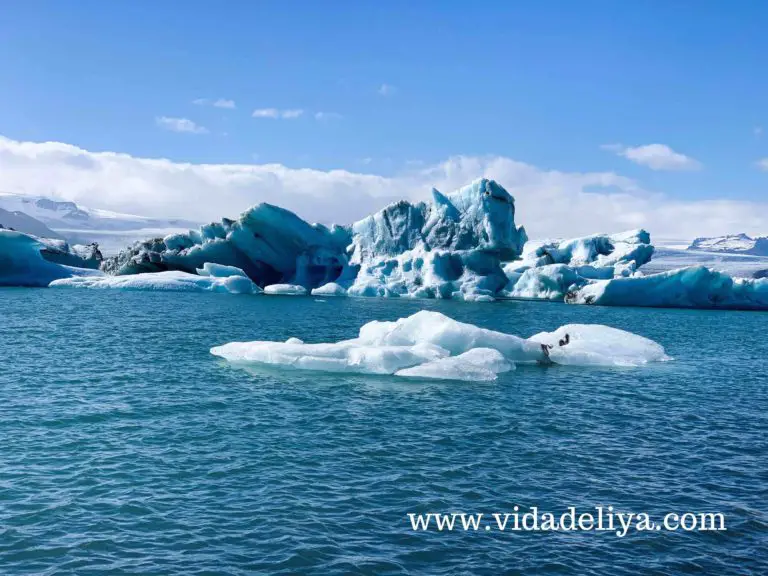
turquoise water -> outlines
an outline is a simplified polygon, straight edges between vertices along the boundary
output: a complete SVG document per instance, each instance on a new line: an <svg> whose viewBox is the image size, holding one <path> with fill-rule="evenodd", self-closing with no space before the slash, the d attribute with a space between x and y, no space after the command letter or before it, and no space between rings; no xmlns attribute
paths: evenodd
<svg viewBox="0 0 768 576"><path fill-rule="evenodd" d="M597 308L523 302L489 304L232 296L228 295L3 289L0 295L0 574L8 574L503 574L768 573L768 315L757 313ZM572 322L604 323L658 340L676 360L639 369L522 367L492 383L441 382L272 370L254 373L232 368L208 353L211 346L234 340L301 338L313 342L353 337L363 322L406 316L422 308L433 308L462 321L526 336ZM515 505L562 513L571 505L587 511L597 505L661 516L669 512L722 512L726 519L727 532L630 532L622 539L609 532L413 532L406 514L410 512L510 512Z"/></svg>

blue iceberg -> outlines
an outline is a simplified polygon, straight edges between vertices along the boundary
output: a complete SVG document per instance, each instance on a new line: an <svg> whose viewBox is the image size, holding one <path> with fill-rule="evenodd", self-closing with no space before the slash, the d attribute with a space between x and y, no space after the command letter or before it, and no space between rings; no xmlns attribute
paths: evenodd
<svg viewBox="0 0 768 576"><path fill-rule="evenodd" d="M101 255L95 246L80 246L70 247L64 240L45 239L6 229L0 229L0 286L45 287L55 280L62 278L101 275L103 274L97 269L101 261Z"/></svg>
<svg viewBox="0 0 768 576"><path fill-rule="evenodd" d="M566 301L570 303L612 306L629 306L761 310L768 310L768 278L758 279L733 278L727 274L711 270L703 266L695 266L647 276L637 276L592 282L567 295Z"/></svg>

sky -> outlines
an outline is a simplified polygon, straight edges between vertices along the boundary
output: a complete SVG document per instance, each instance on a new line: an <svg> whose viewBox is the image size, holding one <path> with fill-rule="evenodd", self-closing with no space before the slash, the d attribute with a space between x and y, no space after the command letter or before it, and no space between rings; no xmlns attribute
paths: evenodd
<svg viewBox="0 0 768 576"><path fill-rule="evenodd" d="M433 185L446 192L479 176L495 178L518 199L518 220L536 237L615 231L638 225L669 238L742 232L768 234L768 76L763 72L768 50L768 3L753 0L731 3L704 0L465 2L336 2L175 1L13 0L0 5L0 190L60 197L94 207L151 215L208 220L231 216L262 200L282 205L311 220L349 222L400 198L426 200Z"/></svg>

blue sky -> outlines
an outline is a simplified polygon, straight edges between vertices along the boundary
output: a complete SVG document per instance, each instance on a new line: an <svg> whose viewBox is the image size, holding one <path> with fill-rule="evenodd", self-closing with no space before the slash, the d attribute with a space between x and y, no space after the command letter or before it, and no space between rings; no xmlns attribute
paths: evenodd
<svg viewBox="0 0 768 576"><path fill-rule="evenodd" d="M430 165L455 155L508 157L547 170L617 173L639 181L644 188L684 200L722 198L764 201L767 176L755 163L768 155L768 105L768 79L764 72L768 43L768 3L704 1L385 2L160 2L31 0L0 3L0 134L19 141L61 141L92 151L109 151L199 163L280 163L293 168L343 169L389 175L419 164ZM631 161L604 145L642 146L660 143L694 162L681 170L655 169ZM207 133L175 132L162 118L188 119ZM251 117L256 109L303 110L296 118ZM210 105L216 99L232 100L235 109Z"/></svg>

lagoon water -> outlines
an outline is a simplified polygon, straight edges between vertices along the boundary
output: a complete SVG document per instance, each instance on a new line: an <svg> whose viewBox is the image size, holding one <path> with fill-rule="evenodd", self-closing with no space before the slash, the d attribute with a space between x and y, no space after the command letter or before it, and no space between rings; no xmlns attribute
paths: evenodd
<svg viewBox="0 0 768 576"><path fill-rule="evenodd" d="M494 574L768 574L768 316L761 313L580 307L534 302L470 303L69 290L1 289L0 308L0 573L5 574ZM459 320L524 336L572 322L602 323L638 333L661 342L675 361L634 369L523 366L491 383L432 381L277 370L247 373L208 354L212 346L235 340L302 338L310 343L350 338L367 320L402 318L422 308L435 309ZM413 532L408 512L511 512L514 506L563 513L570 505L587 512L599 505L661 517L668 512L722 512L726 519L727 532L629 532L623 539L610 532Z"/></svg>

